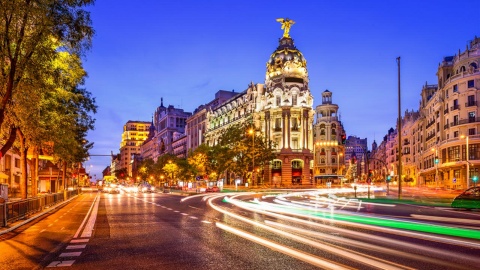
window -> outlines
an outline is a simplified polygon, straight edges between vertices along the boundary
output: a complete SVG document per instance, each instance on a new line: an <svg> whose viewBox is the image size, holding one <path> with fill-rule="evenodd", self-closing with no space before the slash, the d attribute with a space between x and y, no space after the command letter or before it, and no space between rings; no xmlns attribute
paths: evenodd
<svg viewBox="0 0 480 270"><path fill-rule="evenodd" d="M280 96L276 96L276 105L279 106L281 105L281 97Z"/></svg>
<svg viewBox="0 0 480 270"><path fill-rule="evenodd" d="M281 128L281 118L276 118L275 121L275 129L278 130Z"/></svg>
<svg viewBox="0 0 480 270"><path fill-rule="evenodd" d="M448 161L450 162L455 161L459 161L460 159L460 150L459 146L455 146L453 147L449 147L448 150Z"/></svg>
<svg viewBox="0 0 480 270"><path fill-rule="evenodd" d="M458 125L458 115L456 115L453 117L453 121L452 125L454 126Z"/></svg>
<svg viewBox="0 0 480 270"><path fill-rule="evenodd" d="M446 92L446 96L448 99L449 95L449 90L447 88Z"/></svg>
<svg viewBox="0 0 480 270"><path fill-rule="evenodd" d="M281 169L282 166L281 161L277 160L274 160L272 164L272 168L275 169Z"/></svg>
<svg viewBox="0 0 480 270"><path fill-rule="evenodd" d="M468 97L467 106L473 106L477 105L475 103L475 96L473 95L469 95Z"/></svg>
<svg viewBox="0 0 480 270"><path fill-rule="evenodd" d="M297 105L297 96L298 95L294 94L292 96L292 105Z"/></svg>
<svg viewBox="0 0 480 270"><path fill-rule="evenodd" d="M467 83L468 88L473 88L474 86L474 80L469 80Z"/></svg>
<svg viewBox="0 0 480 270"><path fill-rule="evenodd" d="M459 132L458 131L454 131L453 135L455 139L456 138L457 138L459 134Z"/></svg>
<svg viewBox="0 0 480 270"><path fill-rule="evenodd" d="M302 168L301 163L301 161L297 160L293 160L292 163L292 168L296 169L300 169Z"/></svg>
<svg viewBox="0 0 480 270"><path fill-rule="evenodd" d="M325 164L325 159L323 157L321 160L321 164Z"/></svg>
<svg viewBox="0 0 480 270"><path fill-rule="evenodd" d="M468 130L468 134L470 135L474 135L477 133L475 131L477 130L475 128L471 128Z"/></svg>
<svg viewBox="0 0 480 270"><path fill-rule="evenodd" d="M20 159L16 158L15 158L14 162L14 166L17 168L20 168Z"/></svg>
<svg viewBox="0 0 480 270"><path fill-rule="evenodd" d="M453 92L458 92L458 85L454 85L453 88Z"/></svg>
<svg viewBox="0 0 480 270"><path fill-rule="evenodd" d="M454 101L453 99L453 107L450 109L453 110L459 109L458 100L459 99L455 99Z"/></svg>
<svg viewBox="0 0 480 270"><path fill-rule="evenodd" d="M468 119L469 123L475 122L476 118L475 112L469 112L468 115Z"/></svg>

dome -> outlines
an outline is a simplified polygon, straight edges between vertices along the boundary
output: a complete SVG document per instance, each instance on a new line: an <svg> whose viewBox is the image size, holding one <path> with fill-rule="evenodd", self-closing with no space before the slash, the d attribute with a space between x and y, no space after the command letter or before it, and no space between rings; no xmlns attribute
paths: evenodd
<svg viewBox="0 0 480 270"><path fill-rule="evenodd" d="M287 82L302 82L308 76L307 71L306 64L306 60L303 55L294 45L293 39L289 37L284 37L279 40L279 45L275 51L271 55L267 63L266 80L271 79L278 76L284 76Z"/></svg>

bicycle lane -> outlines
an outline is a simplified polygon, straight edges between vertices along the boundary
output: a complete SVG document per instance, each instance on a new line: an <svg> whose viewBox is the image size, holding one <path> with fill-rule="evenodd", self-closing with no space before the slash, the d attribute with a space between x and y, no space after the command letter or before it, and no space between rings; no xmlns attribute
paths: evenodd
<svg viewBox="0 0 480 270"><path fill-rule="evenodd" d="M82 237L83 233L89 231L93 226L87 218L94 214L95 205L100 199L100 195L96 192L92 193L84 193L60 207L58 207L46 214L40 215L35 218L30 219L28 223L14 229L0 236L0 270L5 269L32 269L45 267L58 258L61 253L69 246L72 240L88 239L88 237Z"/></svg>

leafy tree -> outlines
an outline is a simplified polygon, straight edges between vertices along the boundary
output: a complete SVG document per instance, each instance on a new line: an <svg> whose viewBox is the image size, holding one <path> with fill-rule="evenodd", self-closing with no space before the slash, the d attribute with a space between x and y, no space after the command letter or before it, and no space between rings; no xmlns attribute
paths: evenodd
<svg viewBox="0 0 480 270"><path fill-rule="evenodd" d="M11 147L15 141L17 125L13 122L6 123L7 114L18 89L29 85L30 80L38 82L40 78L51 72L49 63L53 62L59 51L69 52L76 55L81 55L90 47L93 30L91 26L90 14L84 8L93 3L93 0L63 1L40 0L36 1L26 0L0 0L0 133L7 139L0 150L0 156L4 155ZM52 46L52 42L60 44L61 48Z"/></svg>

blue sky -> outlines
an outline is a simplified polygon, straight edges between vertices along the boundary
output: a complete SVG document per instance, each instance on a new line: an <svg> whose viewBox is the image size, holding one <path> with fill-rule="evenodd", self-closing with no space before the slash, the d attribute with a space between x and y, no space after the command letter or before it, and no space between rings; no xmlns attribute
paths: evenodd
<svg viewBox="0 0 480 270"><path fill-rule="evenodd" d="M86 54L84 66L89 75L85 85L96 99L99 108L96 116L96 127L87 137L96 144L90 154L118 154L123 126L128 120L150 121L153 113L163 97L165 106L172 105L191 112L198 106L212 100L217 90L243 91L251 81L258 83L264 83L266 62L277 46L283 32L275 18L290 18L296 22L289 32L296 46L306 57L310 81L310 89L315 99L314 106L321 104L321 93L327 89L333 92L333 102L339 105L341 119L348 134L368 139L369 147L374 140L380 142L389 128L395 126L397 114L397 68L396 57L401 56L401 69L402 111L418 109L421 88L426 83L437 84L436 70L443 57L456 54L459 49L464 50L468 42L480 34L478 19L480 0L448 1L349 1L285 1L281 0L271 1L169 1L147 0L136 1L102 0L89 8L96 33L91 51ZM110 164L110 157L93 157L84 164L97 178L101 178L101 171Z"/></svg>

